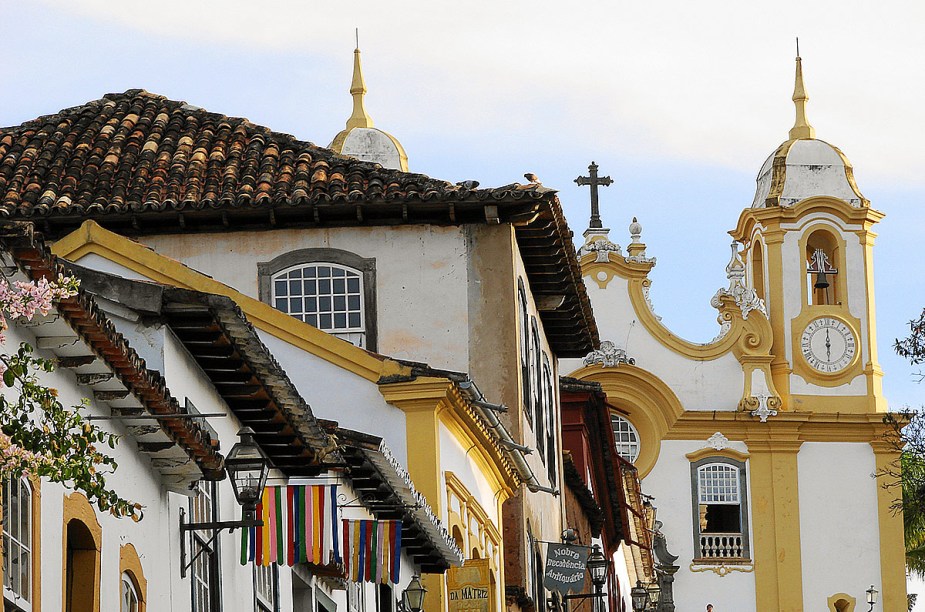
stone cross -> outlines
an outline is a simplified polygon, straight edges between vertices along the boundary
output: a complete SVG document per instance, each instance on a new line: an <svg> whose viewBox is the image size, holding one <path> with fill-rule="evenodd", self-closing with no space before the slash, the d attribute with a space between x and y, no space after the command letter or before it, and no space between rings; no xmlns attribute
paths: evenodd
<svg viewBox="0 0 925 612"><path fill-rule="evenodd" d="M609 176L597 177L598 166L593 160L589 167L589 177L580 176L576 178L574 182L580 186L590 186L591 192L591 215L589 228L600 229L603 227L600 219L598 195L598 186L609 186L614 182Z"/></svg>

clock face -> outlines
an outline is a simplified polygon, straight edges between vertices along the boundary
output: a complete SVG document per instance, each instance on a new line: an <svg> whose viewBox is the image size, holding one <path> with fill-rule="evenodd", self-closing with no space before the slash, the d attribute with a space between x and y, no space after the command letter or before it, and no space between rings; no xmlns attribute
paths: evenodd
<svg viewBox="0 0 925 612"><path fill-rule="evenodd" d="M846 368L853 360L857 350L857 341L850 327L838 319L827 317L820 317L810 322L804 330L801 336L801 347L802 353L807 363L816 370L823 373L836 373Z"/></svg>

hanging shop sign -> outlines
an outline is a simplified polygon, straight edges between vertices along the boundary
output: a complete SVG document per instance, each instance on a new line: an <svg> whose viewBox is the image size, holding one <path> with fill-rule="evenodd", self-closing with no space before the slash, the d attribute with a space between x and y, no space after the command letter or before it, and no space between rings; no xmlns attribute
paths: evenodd
<svg viewBox="0 0 925 612"><path fill-rule="evenodd" d="M558 592L564 595L571 591L579 592L584 586L589 551L588 547L563 544L557 544L549 542L547 548L544 576L544 585L546 589Z"/></svg>

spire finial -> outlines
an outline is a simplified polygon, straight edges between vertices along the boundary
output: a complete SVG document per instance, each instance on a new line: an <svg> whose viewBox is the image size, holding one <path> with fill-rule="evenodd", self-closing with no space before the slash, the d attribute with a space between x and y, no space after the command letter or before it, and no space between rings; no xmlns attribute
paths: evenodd
<svg viewBox="0 0 925 612"><path fill-rule="evenodd" d="M808 100L804 85L803 78L801 60L799 53L799 43L797 37L797 46L796 67L794 92L792 98L795 105L795 110L796 114L794 126L790 129L789 136L790 140L805 139L815 139L815 130L808 122L806 115L806 104Z"/></svg>
<svg viewBox="0 0 925 612"><path fill-rule="evenodd" d="M369 128L373 127L373 121L366 111L364 104L364 97L367 91L362 73L360 55L360 51L358 43L358 28L356 31L356 40L357 46L354 52L354 63L353 76L350 91L353 98L353 111L345 126L348 130L356 127Z"/></svg>

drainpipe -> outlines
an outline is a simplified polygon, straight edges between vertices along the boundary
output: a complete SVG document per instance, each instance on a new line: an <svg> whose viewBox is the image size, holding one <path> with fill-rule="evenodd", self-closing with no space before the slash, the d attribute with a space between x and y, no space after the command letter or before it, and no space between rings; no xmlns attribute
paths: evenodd
<svg viewBox="0 0 925 612"><path fill-rule="evenodd" d="M532 449L515 442L506 428L496 415L497 412L505 412L509 409L504 406L488 402L473 380L467 378L457 381L459 388L463 391L478 414L499 437L501 445L507 449L507 453L523 481L531 492L543 492L558 496L560 492L556 489L544 486L539 483L533 471L525 460L525 455L532 453Z"/></svg>

